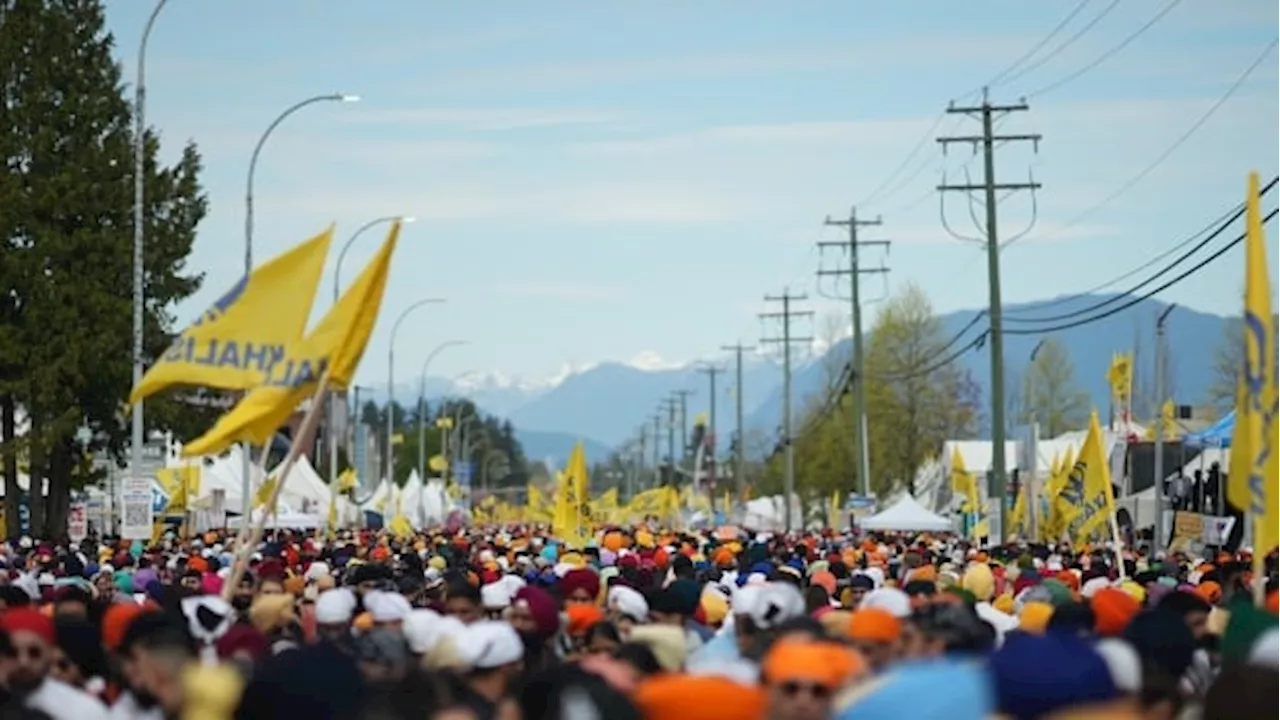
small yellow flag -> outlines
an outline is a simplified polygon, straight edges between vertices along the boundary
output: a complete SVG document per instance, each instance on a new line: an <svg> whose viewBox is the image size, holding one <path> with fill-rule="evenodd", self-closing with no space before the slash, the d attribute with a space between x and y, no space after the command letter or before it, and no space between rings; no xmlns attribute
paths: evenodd
<svg viewBox="0 0 1280 720"><path fill-rule="evenodd" d="M135 403L168 387L181 384L236 390L250 389L267 381L283 368L279 363L285 345L301 337L306 327L333 233L331 228L266 263L241 279L183 332L149 370L130 394L129 403Z"/></svg>
<svg viewBox="0 0 1280 720"><path fill-rule="evenodd" d="M331 388L342 389L350 383L376 321L386 284L391 259L397 242L400 226L397 221L377 254L352 285L308 336L287 345L281 361L288 368L280 373L286 381L260 386L251 392L204 435L184 447L184 455L200 455L220 452L239 440L245 440L257 445L265 444L301 402L313 393L322 376L327 377Z"/></svg>

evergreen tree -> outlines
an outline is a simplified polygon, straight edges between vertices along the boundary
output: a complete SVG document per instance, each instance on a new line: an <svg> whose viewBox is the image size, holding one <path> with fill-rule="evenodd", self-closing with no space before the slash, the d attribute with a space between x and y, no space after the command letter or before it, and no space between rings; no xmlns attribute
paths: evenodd
<svg viewBox="0 0 1280 720"><path fill-rule="evenodd" d="M7 527L17 529L16 452L25 443L32 478L44 476L50 484L47 502L36 492L30 499L32 533L48 537L63 534L71 486L93 479L83 459L86 451L106 449L123 459L130 418L121 405L131 386L132 330L133 133L131 115L99 0L0 0L0 157L7 163L0 186L0 285L7 290L0 303L0 406L6 416L22 411L30 422L23 438L8 436L5 449ZM191 144L172 168L158 165L159 141L153 132L144 139L146 178L146 352L153 357L165 350L175 329L171 308L197 290L202 278L184 267L207 204L198 181L201 157ZM175 410L172 398L149 401L147 418L154 428L197 410ZM86 448L75 439L80 425L87 424L94 439Z"/></svg>

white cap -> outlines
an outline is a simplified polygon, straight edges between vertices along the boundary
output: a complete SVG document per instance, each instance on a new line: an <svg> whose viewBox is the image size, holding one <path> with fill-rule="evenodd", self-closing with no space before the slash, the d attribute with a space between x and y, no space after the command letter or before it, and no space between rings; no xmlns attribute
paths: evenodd
<svg viewBox="0 0 1280 720"><path fill-rule="evenodd" d="M911 605L909 597L905 592L896 588L882 587L867 593L862 599L858 609L879 608L898 618L905 618L911 616Z"/></svg>
<svg viewBox="0 0 1280 720"><path fill-rule="evenodd" d="M194 638L203 644L208 645L214 643L225 634L232 624L235 614L230 604L219 596L202 595L184 598L181 602L180 606L187 623L189 631Z"/></svg>
<svg viewBox="0 0 1280 720"><path fill-rule="evenodd" d="M632 588L620 585L616 585L608 589L606 605L612 610L636 622L647 622L650 607L642 593Z"/></svg>
<svg viewBox="0 0 1280 720"><path fill-rule="evenodd" d="M373 590L364 595L364 605L375 623L388 623L401 622L409 615L413 608L407 599L399 593Z"/></svg>
<svg viewBox="0 0 1280 720"><path fill-rule="evenodd" d="M1142 688L1142 663L1139 654L1128 642L1114 638L1106 638L1098 642L1095 646L1095 650L1104 660L1110 672L1114 683L1119 690L1126 693L1138 693Z"/></svg>
<svg viewBox="0 0 1280 720"><path fill-rule="evenodd" d="M1105 577L1094 577L1082 584L1080 593L1083 598L1092 598L1097 591L1110 586L1110 581Z"/></svg>
<svg viewBox="0 0 1280 720"><path fill-rule="evenodd" d="M805 615L805 601L799 590L793 584L782 582L770 582L758 585L749 585L739 590L733 597L733 610L735 614L749 617L756 628L763 629L771 629L791 619Z"/></svg>
<svg viewBox="0 0 1280 720"><path fill-rule="evenodd" d="M449 637L458 638L467 627L455 618L441 615L431 609L415 609L405 618L402 630L412 652L419 655L425 655L433 651L442 640Z"/></svg>
<svg viewBox="0 0 1280 720"><path fill-rule="evenodd" d="M315 619L318 624L327 625L336 625L348 623L352 620L353 614L357 603L354 594L347 588L337 588L324 591L319 594L315 606Z"/></svg>
<svg viewBox="0 0 1280 720"><path fill-rule="evenodd" d="M327 563L317 561L312 563L308 568L304 575L304 579L309 582L313 582L324 576L329 575L331 571Z"/></svg>
<svg viewBox="0 0 1280 720"><path fill-rule="evenodd" d="M1277 628L1273 626L1257 638L1253 645L1248 659L1248 663L1256 666L1269 668L1275 671L1280 655L1280 633L1278 633Z"/></svg>
<svg viewBox="0 0 1280 720"><path fill-rule="evenodd" d="M487 609L499 610L509 607L516 588L504 582L499 581L481 586L482 606Z"/></svg>
<svg viewBox="0 0 1280 720"><path fill-rule="evenodd" d="M522 660L524 653L524 646L518 634L509 623L502 621L480 621L465 627L459 638L459 644L466 666L477 669L493 669Z"/></svg>

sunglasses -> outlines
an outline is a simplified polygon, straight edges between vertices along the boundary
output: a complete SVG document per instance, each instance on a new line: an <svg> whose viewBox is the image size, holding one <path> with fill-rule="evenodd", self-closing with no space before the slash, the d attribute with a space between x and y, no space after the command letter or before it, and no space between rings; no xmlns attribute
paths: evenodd
<svg viewBox="0 0 1280 720"><path fill-rule="evenodd" d="M804 683L793 681L788 681L781 684L780 688L783 694L788 697L795 697L803 693L809 695L818 700L824 700L830 697L832 690L824 685L813 683Z"/></svg>

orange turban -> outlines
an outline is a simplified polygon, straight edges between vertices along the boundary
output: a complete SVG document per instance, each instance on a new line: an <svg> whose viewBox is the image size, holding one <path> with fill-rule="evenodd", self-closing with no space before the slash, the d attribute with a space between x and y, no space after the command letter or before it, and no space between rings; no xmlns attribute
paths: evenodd
<svg viewBox="0 0 1280 720"><path fill-rule="evenodd" d="M924 565L912 571L909 578L910 581L918 581L937 582L937 570L935 566L931 565Z"/></svg>
<svg viewBox="0 0 1280 720"><path fill-rule="evenodd" d="M566 606L565 611L567 615L567 631L570 636L578 636L585 635L592 626L604 619L603 610L598 606L585 603L573 603Z"/></svg>
<svg viewBox="0 0 1280 720"><path fill-rule="evenodd" d="M285 592L295 597L301 597L305 590L305 580L300 576L293 576L286 579L283 584Z"/></svg>
<svg viewBox="0 0 1280 720"><path fill-rule="evenodd" d="M1074 592L1079 592L1081 584L1080 576L1070 570L1062 570L1055 575L1055 578L1061 582Z"/></svg>
<svg viewBox="0 0 1280 720"><path fill-rule="evenodd" d="M832 595L836 592L837 582L835 575L828 571L820 571L814 573L810 579L810 584L825 589L828 595Z"/></svg>
<svg viewBox="0 0 1280 720"><path fill-rule="evenodd" d="M132 621L137 617L147 611L142 605L130 602L112 603L105 612L102 622L102 644L110 651L114 652L119 646Z"/></svg>
<svg viewBox="0 0 1280 720"><path fill-rule="evenodd" d="M727 548L721 547L715 551L713 556L714 564L718 567L727 567L732 565L734 561L734 553Z"/></svg>
<svg viewBox="0 0 1280 720"><path fill-rule="evenodd" d="M645 720L662 720L678 717L682 720L759 720L765 713L767 701L764 691L757 686L745 685L724 677L709 675L695 676L671 673L658 675L642 682L631 698Z"/></svg>
<svg viewBox="0 0 1280 720"><path fill-rule="evenodd" d="M1023 607L1019 616L1019 629L1035 635L1044 635L1054 611L1054 606L1044 602L1028 602Z"/></svg>
<svg viewBox="0 0 1280 720"><path fill-rule="evenodd" d="M901 632L901 624L898 618L881 608L864 608L853 612L850 621L848 632L851 639L887 643L897 642Z"/></svg>
<svg viewBox="0 0 1280 720"><path fill-rule="evenodd" d="M796 680L808 681L830 689L838 688L867 671L866 663L860 655L836 643L824 641L784 641L774 645L763 660L762 673L766 682L775 683Z"/></svg>
<svg viewBox="0 0 1280 720"><path fill-rule="evenodd" d="M1118 636L1140 610L1139 602L1130 594L1120 589L1108 587L1096 591L1091 600L1091 606L1095 615L1095 629L1101 636Z"/></svg>
<svg viewBox="0 0 1280 720"><path fill-rule="evenodd" d="M1194 589L1194 593L1211 605L1216 605L1222 597L1223 592L1220 584L1214 581L1204 581Z"/></svg>

